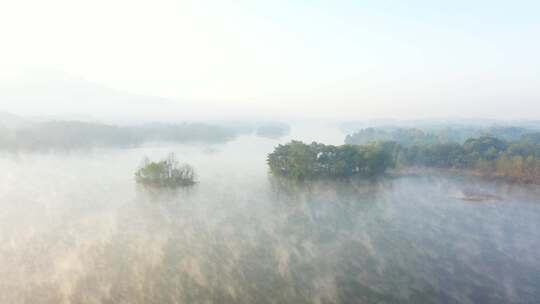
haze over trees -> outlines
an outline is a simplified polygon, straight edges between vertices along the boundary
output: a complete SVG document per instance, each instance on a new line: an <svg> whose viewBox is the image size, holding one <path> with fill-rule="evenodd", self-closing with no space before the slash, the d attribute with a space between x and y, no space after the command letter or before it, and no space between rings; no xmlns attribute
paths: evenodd
<svg viewBox="0 0 540 304"><path fill-rule="evenodd" d="M165 124L148 124L136 126L118 126L105 124L74 121L50 121L31 124L21 128L14 129L0 128L0 149L7 150L28 150L81 148L94 147L120 147L135 146L150 142L175 142L179 143L190 142L202 142L215 143L224 142L234 139L236 134L233 130L223 127L199 123Z"/></svg>
<svg viewBox="0 0 540 304"><path fill-rule="evenodd" d="M418 166L444 168L460 169L473 171L483 176L500 177L516 181L536 183L540 183L540 144L536 143L523 141L515 142L509 142L493 137L486 136L484 137L468 139L464 144L448 143L405 147L400 151L399 160L400 165L405 166Z"/></svg>
<svg viewBox="0 0 540 304"><path fill-rule="evenodd" d="M56 120L37 122L20 118L14 115L5 114L0 116L0 150L16 151L23 150L73 149L99 147L131 147L156 142L183 143L223 143L232 140L241 135L253 134L276 139L289 132L289 126L285 124L273 123L244 123L240 124L228 123L213 124L203 123L149 123L137 125L126 125L122 126L93 122Z"/></svg>
<svg viewBox="0 0 540 304"><path fill-rule="evenodd" d="M262 137L268 138L275 139L282 137L286 135L290 132L290 128L288 125L279 123L267 123L262 125L258 126L255 132L257 136Z"/></svg>
<svg viewBox="0 0 540 304"><path fill-rule="evenodd" d="M394 161L400 168L407 167L428 167L448 169L456 169L490 177L503 178L514 181L533 183L540 183L540 132L533 129L510 127L471 128L440 128L436 131L425 131L415 128L396 128L392 129L380 128L366 128L346 137L346 143L366 143L386 142L397 144L398 148ZM473 134L489 134L464 139L462 138Z"/></svg>
<svg viewBox="0 0 540 304"><path fill-rule="evenodd" d="M145 157L142 162L141 167L135 172L135 178L138 183L154 186L165 187L173 187L194 185L195 181L195 173L193 168L187 164L180 164L177 160L175 154L171 153L166 159L160 161L154 162Z"/></svg>
<svg viewBox="0 0 540 304"><path fill-rule="evenodd" d="M365 144L374 141L394 141L404 146L451 143L463 143L470 138L475 138L485 136L490 136L509 141L518 141L527 136L538 131L530 128L510 126L495 126L487 127L456 125L433 125L428 127L371 127L365 128L346 136L345 141L348 144Z"/></svg>

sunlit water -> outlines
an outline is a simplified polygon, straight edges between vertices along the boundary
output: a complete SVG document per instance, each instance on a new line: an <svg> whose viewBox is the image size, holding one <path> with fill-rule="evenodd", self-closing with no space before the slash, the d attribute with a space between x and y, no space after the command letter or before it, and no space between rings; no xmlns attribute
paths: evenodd
<svg viewBox="0 0 540 304"><path fill-rule="evenodd" d="M407 176L370 182L322 182L303 185L288 184L268 178L265 156L279 141L247 136L223 145L209 146L154 146L132 149L82 151L66 153L1 154L0 162L0 303L537 303L540 296L540 191L532 186L515 186L455 176ZM133 174L144 154L155 160L170 152L176 152L179 159L189 162L197 170L199 183L190 189L163 191L135 186ZM460 191L474 189L501 197L500 201L468 202L458 199ZM338 144L341 134L314 132ZM292 135L311 140L321 138L305 134Z"/></svg>

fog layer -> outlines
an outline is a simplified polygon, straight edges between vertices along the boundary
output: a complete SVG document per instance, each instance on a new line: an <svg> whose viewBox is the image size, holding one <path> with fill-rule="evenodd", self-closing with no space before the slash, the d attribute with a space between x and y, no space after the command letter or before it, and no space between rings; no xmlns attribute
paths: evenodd
<svg viewBox="0 0 540 304"><path fill-rule="evenodd" d="M268 178L265 156L277 144L275 140L243 135L237 140L218 146L176 146L63 153L3 155L1 159L0 193L0 303L200 303L209 301L223 303L388 303L403 302L472 303L485 302L530 303L540 296L537 282L540 265L538 254L540 213L538 189L525 186L509 185L450 175L408 176L371 182L324 182L297 184ZM198 172L200 183L189 189L162 191L135 186L133 174L143 154L159 160L172 150L180 160L190 162ZM473 203L459 199L460 192L472 190L500 196L498 201ZM309 127L310 134L293 133L294 139L323 139L325 133ZM340 133L326 129L327 142L343 140Z"/></svg>

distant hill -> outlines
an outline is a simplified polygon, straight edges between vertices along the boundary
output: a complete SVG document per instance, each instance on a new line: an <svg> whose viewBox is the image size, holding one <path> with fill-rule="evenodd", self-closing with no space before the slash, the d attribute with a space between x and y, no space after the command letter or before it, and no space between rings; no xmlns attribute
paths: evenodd
<svg viewBox="0 0 540 304"><path fill-rule="evenodd" d="M0 82L0 110L30 117L35 117L39 120L50 120L54 119L67 120L132 122L173 120L180 117L187 118L193 109L189 109L172 100L153 96L146 96L128 93L113 89L103 85L67 75L60 72L32 75L27 78L5 82Z"/></svg>

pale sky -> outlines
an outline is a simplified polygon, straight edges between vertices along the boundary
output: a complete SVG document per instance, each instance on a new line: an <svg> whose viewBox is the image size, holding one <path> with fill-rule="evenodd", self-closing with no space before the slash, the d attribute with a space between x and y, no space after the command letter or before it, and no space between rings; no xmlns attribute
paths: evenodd
<svg viewBox="0 0 540 304"><path fill-rule="evenodd" d="M540 119L540 1L459 0L455 1L418 0L402 1L262 1L86 0L1 0L0 5L0 85L5 85L34 77L35 71L59 71L125 92L169 98L181 103L203 103L276 115L282 113L320 117L381 118L471 117Z"/></svg>

